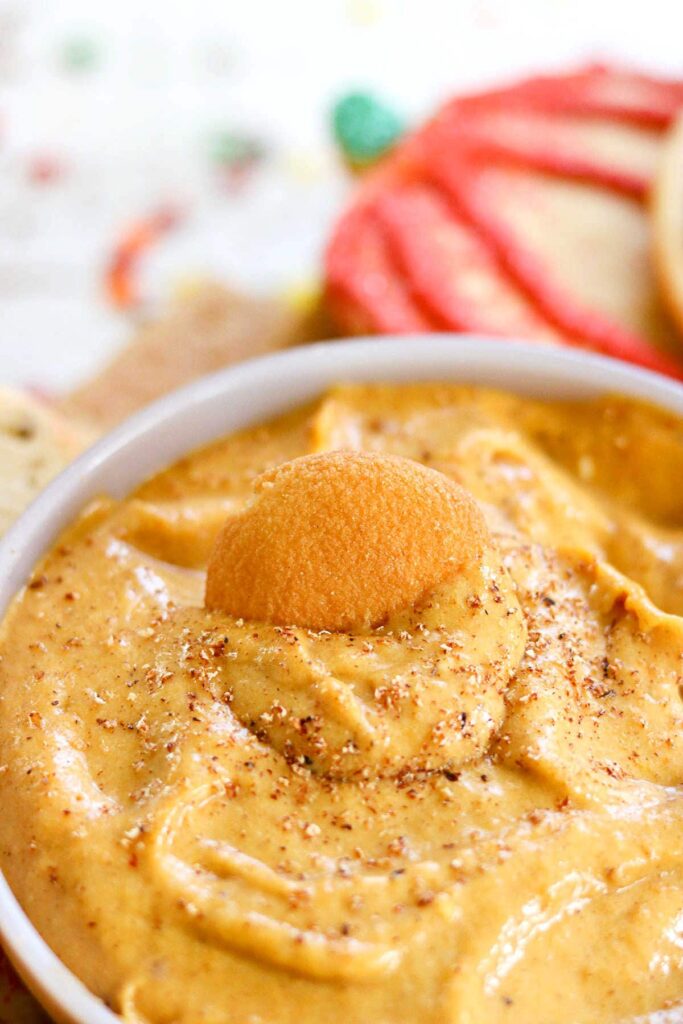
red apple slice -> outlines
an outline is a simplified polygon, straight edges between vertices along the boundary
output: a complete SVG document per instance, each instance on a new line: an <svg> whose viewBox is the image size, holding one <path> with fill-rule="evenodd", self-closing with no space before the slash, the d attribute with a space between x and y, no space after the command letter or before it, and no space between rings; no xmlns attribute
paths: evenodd
<svg viewBox="0 0 683 1024"><path fill-rule="evenodd" d="M652 196L651 220L652 226L654 263L662 299L679 328L683 331L683 115L672 128L665 142Z"/></svg>
<svg viewBox="0 0 683 1024"><path fill-rule="evenodd" d="M494 164L434 151L430 154L429 175L443 189L463 215L495 251L511 276L532 300L542 314L564 334L583 341L595 350L679 377L682 367L652 344L673 343L657 296L650 267L647 219L638 203L613 192L515 167Z"/></svg>
<svg viewBox="0 0 683 1024"><path fill-rule="evenodd" d="M666 127L683 105L683 82L662 77L654 77L627 69L596 64L568 73L535 76L509 86L455 99L452 103L472 110L499 104L506 109L516 106L529 109L604 117L645 125Z"/></svg>
<svg viewBox="0 0 683 1024"><path fill-rule="evenodd" d="M326 292L328 304L337 321L353 334L372 333L415 333L438 330L440 326L420 309L413 299L402 275L397 272L388 253L383 233L370 206L364 202L347 212L338 226L326 254Z"/></svg>
<svg viewBox="0 0 683 1024"><path fill-rule="evenodd" d="M327 254L328 292L347 329L376 331L473 330L581 345L679 377L682 367L663 350L676 344L654 284L649 255L648 223L643 207L666 124L683 105L683 83L618 69L591 67L567 74L540 76L509 87L451 101L430 123L409 138L365 180L356 208L343 218Z"/></svg>
<svg viewBox="0 0 683 1024"><path fill-rule="evenodd" d="M482 108L473 114L452 105L425 130L425 138L440 139L441 144L459 150L466 146L491 159L504 158L560 176L593 182L628 195L644 199L654 177L661 149L662 132L658 129L599 118L591 118L516 109Z"/></svg>
<svg viewBox="0 0 683 1024"><path fill-rule="evenodd" d="M424 185L410 185L393 189L376 201L377 219L386 232L390 250L417 300L446 328L464 331L474 331L556 342L561 340L559 335L537 311L509 278L495 255L476 233L450 210L447 203L432 189Z"/></svg>

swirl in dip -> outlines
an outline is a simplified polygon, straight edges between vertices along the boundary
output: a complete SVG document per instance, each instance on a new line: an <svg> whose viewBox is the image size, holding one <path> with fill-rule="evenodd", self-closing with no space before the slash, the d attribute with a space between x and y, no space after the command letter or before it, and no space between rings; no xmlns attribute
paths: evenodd
<svg viewBox="0 0 683 1024"><path fill-rule="evenodd" d="M683 1011L683 514L683 423L668 414L619 397L584 403L541 403L465 386L338 386L314 404L190 454L121 502L95 501L46 557L7 614L0 638L0 852L3 869L26 911L65 963L130 1024L483 1024L673 1022Z"/></svg>

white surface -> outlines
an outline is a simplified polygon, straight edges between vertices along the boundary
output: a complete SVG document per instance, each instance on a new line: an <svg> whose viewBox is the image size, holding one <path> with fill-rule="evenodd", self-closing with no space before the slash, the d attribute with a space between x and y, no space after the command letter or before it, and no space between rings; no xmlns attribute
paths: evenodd
<svg viewBox="0 0 683 1024"><path fill-rule="evenodd" d="M149 0L0 0L0 380L58 388L77 381L130 334L131 320L110 310L101 293L102 267L126 224L164 201L179 202L187 211L187 220L150 253L142 268L144 292L153 302L165 296L179 279L206 273L262 290L289 284L317 271L321 246L348 186L328 139L328 110L333 98L352 87L370 87L389 98L414 121L452 91L523 72L598 57L618 58L658 70L682 73L679 0L651 0L646 4L609 0ZM257 134L270 146L270 160L240 192L229 194L206 154L213 130L241 128ZM98 64L89 71L66 72L59 57L66 42L77 37L88 39L99 49ZM54 156L64 164L64 177L40 187L27 182L27 166L35 156Z"/></svg>
<svg viewBox="0 0 683 1024"><path fill-rule="evenodd" d="M90 498L100 493L125 494L148 475L198 445L306 400L338 380L455 380L506 388L523 394L561 397L590 396L606 390L636 395L683 415L683 386L656 375L600 357L570 351L459 336L426 337L336 343L297 349L243 364L204 379L153 404L108 435L71 465L43 492L0 543L0 618L44 550ZM24 915L3 877L0 875L0 936L27 980L37 976L54 1001L78 1024L113 1024L117 1019L59 962Z"/></svg>

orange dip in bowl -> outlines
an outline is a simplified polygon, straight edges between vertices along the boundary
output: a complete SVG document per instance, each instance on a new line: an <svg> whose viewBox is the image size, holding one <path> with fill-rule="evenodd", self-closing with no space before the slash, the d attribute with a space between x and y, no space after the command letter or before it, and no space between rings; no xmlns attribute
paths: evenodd
<svg viewBox="0 0 683 1024"><path fill-rule="evenodd" d="M0 862L30 918L67 965L130 1024L315 1024L326 1021L438 1024L446 1022L640 1022L683 999L683 857L679 845L683 818L683 511L677 482L683 479L683 423L672 415L617 396L588 402L539 402L461 385L337 386L312 405L194 452L119 502L103 499L89 506L43 561L4 619L0 643Z"/></svg>

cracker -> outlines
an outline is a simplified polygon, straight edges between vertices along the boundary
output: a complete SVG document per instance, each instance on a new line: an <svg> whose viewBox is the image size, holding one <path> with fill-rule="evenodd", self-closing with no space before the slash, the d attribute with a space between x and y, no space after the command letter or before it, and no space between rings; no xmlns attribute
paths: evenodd
<svg viewBox="0 0 683 1024"><path fill-rule="evenodd" d="M37 494L77 455L82 451L93 438L92 431L72 423L46 405L24 393L1 388L0 397L0 533L4 532Z"/></svg>
<svg viewBox="0 0 683 1024"><path fill-rule="evenodd" d="M83 418L101 429L107 429L155 399L195 379L234 363L294 344L311 340L323 330L315 315L301 312L278 300L243 295L216 284L208 283L198 288L193 295L179 299L163 316L141 326L134 338L101 372L68 395L61 408L70 415Z"/></svg>

